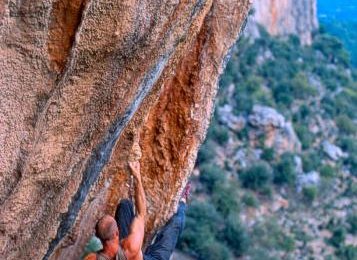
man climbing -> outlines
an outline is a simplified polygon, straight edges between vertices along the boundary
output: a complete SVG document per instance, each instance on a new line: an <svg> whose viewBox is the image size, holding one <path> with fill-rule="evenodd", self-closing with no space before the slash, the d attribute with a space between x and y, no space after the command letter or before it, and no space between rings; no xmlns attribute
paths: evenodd
<svg viewBox="0 0 357 260"><path fill-rule="evenodd" d="M103 260L120 259L136 260L140 259L149 260L169 260L184 226L185 216L186 202L189 195L190 185L186 185L177 212L169 221L158 233L155 238L154 243L150 244L143 255L142 248L144 236L144 230L146 211L146 202L145 193L141 182L140 165L138 161L128 163L130 170L136 181L135 190L135 206L137 211L135 216L132 201L127 199L121 201L119 204L115 214L115 219L108 215L99 220L96 227L96 234L103 244L103 249L97 253L91 253L84 260Z"/></svg>
<svg viewBox="0 0 357 260"><path fill-rule="evenodd" d="M136 260L143 259L142 251L141 250L144 237L144 228L146 212L146 202L145 193L142 185L140 171L140 164L137 162L130 162L129 165L130 170L136 181L135 190L135 199L137 214L134 216L133 206L131 200L122 200L119 204L116 212L115 219L107 214L99 220L96 226L96 236L102 241L103 249L97 253L92 253L86 256L84 260L109 260L116 259L123 260L121 259Z"/></svg>

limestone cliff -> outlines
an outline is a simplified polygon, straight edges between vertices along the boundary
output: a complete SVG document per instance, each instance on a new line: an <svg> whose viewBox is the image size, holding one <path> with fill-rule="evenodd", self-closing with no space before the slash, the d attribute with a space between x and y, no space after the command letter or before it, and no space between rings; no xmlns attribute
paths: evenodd
<svg viewBox="0 0 357 260"><path fill-rule="evenodd" d="M285 36L291 34L297 35L303 44L311 44L312 40L312 33L318 28L317 11L317 0L254 0L253 3L254 17L253 15L252 20L261 25L272 35Z"/></svg>
<svg viewBox="0 0 357 260"><path fill-rule="evenodd" d="M249 8L249 0L222 0L170 1L146 0L137 1L102 0L33 0L29 1L1 0L0 5L0 173L0 255L6 259L78 259L85 244L93 230L96 220L106 213L113 213L117 202L128 195L130 187L127 165L134 137L138 136L143 155L141 160L143 179L149 205L149 216L147 220L147 237L171 215L178 201L178 197L192 169L198 148L204 137L211 114L219 76L222 72L228 52L236 39Z"/></svg>

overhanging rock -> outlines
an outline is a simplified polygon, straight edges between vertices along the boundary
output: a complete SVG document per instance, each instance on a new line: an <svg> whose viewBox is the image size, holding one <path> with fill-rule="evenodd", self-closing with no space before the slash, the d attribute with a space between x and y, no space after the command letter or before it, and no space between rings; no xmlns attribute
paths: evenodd
<svg viewBox="0 0 357 260"><path fill-rule="evenodd" d="M127 167L134 135L138 136L143 154L141 161L143 180L149 206L149 215L147 221L147 237L173 214L180 193L193 167L197 151L204 137L212 113L218 78L222 72L227 54L237 37L250 5L249 0L145 1L94 0L20 1L0 1L1 60L0 65L0 204L0 255L6 259L78 259L86 242L93 231L96 220L106 213L112 214L119 200L128 196L130 183Z"/></svg>

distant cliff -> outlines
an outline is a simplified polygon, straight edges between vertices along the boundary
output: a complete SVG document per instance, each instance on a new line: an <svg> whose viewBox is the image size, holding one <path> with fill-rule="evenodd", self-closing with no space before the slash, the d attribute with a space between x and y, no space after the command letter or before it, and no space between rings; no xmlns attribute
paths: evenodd
<svg viewBox="0 0 357 260"><path fill-rule="evenodd" d="M318 28L317 11L317 0L295 0L297 1L289 0L253 0L253 10L254 14L248 27L248 33L253 34L256 28L255 24L257 23L263 26L272 35L287 36L285 35L293 34L298 36L303 44L311 44L312 40L312 32Z"/></svg>

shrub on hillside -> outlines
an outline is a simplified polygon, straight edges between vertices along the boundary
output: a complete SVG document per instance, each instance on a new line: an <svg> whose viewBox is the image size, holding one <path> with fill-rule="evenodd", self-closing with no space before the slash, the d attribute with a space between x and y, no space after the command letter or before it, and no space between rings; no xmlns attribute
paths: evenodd
<svg viewBox="0 0 357 260"><path fill-rule="evenodd" d="M273 95L276 102L284 107L290 107L294 100L291 87L287 82L280 82L282 83L278 83L273 89Z"/></svg>
<svg viewBox="0 0 357 260"><path fill-rule="evenodd" d="M223 226L223 219L216 210L213 205L206 202L193 201L188 209L187 209L185 229L180 240L179 245L180 249L186 252L193 253L197 253L200 255L206 251L206 249L216 241L216 235L221 231L219 227Z"/></svg>
<svg viewBox="0 0 357 260"><path fill-rule="evenodd" d="M331 178L335 176L336 176L336 169L333 169L335 168L329 165L322 165L324 166L320 167L319 171L321 176L325 178Z"/></svg>
<svg viewBox="0 0 357 260"><path fill-rule="evenodd" d="M357 155L355 154L351 154L344 160L344 164L347 165L350 171L353 176L357 177Z"/></svg>
<svg viewBox="0 0 357 260"><path fill-rule="evenodd" d="M357 246L349 245L345 246L343 246L339 249L337 250L336 255L340 258L338 259L345 260L356 260L357 258Z"/></svg>
<svg viewBox="0 0 357 260"><path fill-rule="evenodd" d="M277 184L281 185L283 184L287 184L291 185L295 183L296 179L295 163L294 159L294 155L289 153L284 153L286 154L283 154L280 160L274 167L274 183Z"/></svg>
<svg viewBox="0 0 357 260"><path fill-rule="evenodd" d="M302 105L301 105L298 111L293 115L293 119L294 123L299 123L301 124L303 122L310 116L311 112L309 107L305 104L304 104Z"/></svg>
<svg viewBox="0 0 357 260"><path fill-rule="evenodd" d="M255 193L249 192L245 192L242 198L242 202L247 206L250 207L254 207L254 208L258 207L259 202L258 201L254 194Z"/></svg>
<svg viewBox="0 0 357 260"><path fill-rule="evenodd" d="M357 183L353 182L352 180L348 180L347 183L347 188L344 195L350 197L357 197Z"/></svg>
<svg viewBox="0 0 357 260"><path fill-rule="evenodd" d="M229 138L228 131L226 127L221 125L217 122L214 119L208 130L207 137L209 140L213 140L217 142L218 144L222 145L226 144Z"/></svg>
<svg viewBox="0 0 357 260"><path fill-rule="evenodd" d="M202 164L206 162L210 162L211 160L215 158L216 154L215 152L216 146L212 141L208 140L206 140L206 142L200 147L197 158L197 164Z"/></svg>
<svg viewBox="0 0 357 260"><path fill-rule="evenodd" d="M350 118L345 115L341 115L336 118L336 124L340 131L345 134L350 135L352 135L356 133L356 129L357 129L355 124Z"/></svg>
<svg viewBox="0 0 357 260"><path fill-rule="evenodd" d="M310 132L307 126L300 124L294 124L294 128L301 143L303 149L309 149L313 143L314 139L314 135Z"/></svg>
<svg viewBox="0 0 357 260"><path fill-rule="evenodd" d="M256 224L253 228L251 236L251 244L253 245L258 244L262 249L275 250L280 250L285 252L289 252L293 251L295 247L295 243L293 238L282 230L280 226L275 219L267 219L262 223Z"/></svg>
<svg viewBox="0 0 357 260"><path fill-rule="evenodd" d="M210 193L214 190L215 186L219 185L223 183L225 179L225 176L223 171L220 167L215 164L212 164L206 163L201 166L200 167L200 182L205 185L206 190Z"/></svg>
<svg viewBox="0 0 357 260"><path fill-rule="evenodd" d="M338 142L339 146L346 152L350 154L357 154L357 142L356 138L346 136L342 136Z"/></svg>
<svg viewBox="0 0 357 260"><path fill-rule="evenodd" d="M218 212L219 212L225 217L232 213L238 214L240 209L240 206L237 200L238 196L237 189L237 187L234 187L231 183L227 183L224 185L225 184L216 185L213 190L212 195L212 201L216 208Z"/></svg>
<svg viewBox="0 0 357 260"><path fill-rule="evenodd" d="M294 78L290 81L289 80L290 87L292 91L293 96L295 99L299 99L306 100L306 99L316 95L318 91L314 87L310 85L306 77L303 73L299 72L301 73L296 74Z"/></svg>
<svg viewBox="0 0 357 260"><path fill-rule="evenodd" d="M347 217L347 221L349 225L349 229L348 230L351 234L356 235L357 235L357 212L351 214Z"/></svg>
<svg viewBox="0 0 357 260"><path fill-rule="evenodd" d="M261 158L262 159L268 162L270 162L274 160L275 154L274 148L264 148L262 153Z"/></svg>
<svg viewBox="0 0 357 260"><path fill-rule="evenodd" d="M263 162L259 162L254 165L242 171L239 175L240 180L243 186L243 187L248 188L255 190L261 190L271 182L272 176L272 172L270 166Z"/></svg>
<svg viewBox="0 0 357 260"><path fill-rule="evenodd" d="M328 60L330 62L338 64L341 64L345 66L349 65L349 56L345 49L344 48L342 42L338 39L336 37L325 34L320 34L319 36L315 38L313 45L312 45L314 49L320 51Z"/></svg>
<svg viewBox="0 0 357 260"><path fill-rule="evenodd" d="M355 118L356 116L357 104L356 97L351 96L350 91L349 92L346 88L334 96L325 96L321 101L322 108L326 111L329 116L333 118L339 115L343 115L347 116L351 118Z"/></svg>
<svg viewBox="0 0 357 260"><path fill-rule="evenodd" d="M211 242L213 243L205 243L199 253L200 253L198 259L201 260L209 260L226 259L228 260L233 259L231 253L229 249L225 244L220 242L220 241L215 240Z"/></svg>
<svg viewBox="0 0 357 260"><path fill-rule="evenodd" d="M302 158L303 168L304 172L308 173L309 172L317 170L321 164L321 158L317 151L311 151L310 152L303 154Z"/></svg>
<svg viewBox="0 0 357 260"><path fill-rule="evenodd" d="M329 240L329 243L335 247L338 248L342 247L344 243L346 235L346 231L344 227L336 227L332 232L332 236Z"/></svg>
<svg viewBox="0 0 357 260"><path fill-rule="evenodd" d="M246 252L247 252L249 244L249 239L248 235L246 231L242 225L239 220L239 217L231 215L232 216L229 216L227 220L226 225L224 232L224 237L227 242L228 245L232 250L235 256L241 256Z"/></svg>
<svg viewBox="0 0 357 260"><path fill-rule="evenodd" d="M305 202L310 203L311 203L316 199L318 191L316 187L315 186L312 186L308 187L304 187L302 190L303 197L305 201Z"/></svg>

